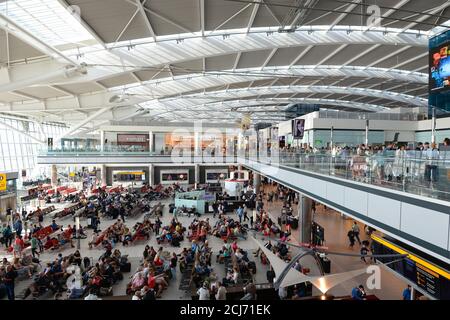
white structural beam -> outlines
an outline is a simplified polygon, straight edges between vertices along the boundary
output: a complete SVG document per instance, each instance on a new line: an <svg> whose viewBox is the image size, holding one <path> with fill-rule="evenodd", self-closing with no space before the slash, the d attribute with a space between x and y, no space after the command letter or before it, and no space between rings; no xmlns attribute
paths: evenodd
<svg viewBox="0 0 450 320"><path fill-rule="evenodd" d="M263 98L265 99L237 100L231 100L215 103L211 103L202 105L198 105L195 107L207 107L211 110L215 109L219 111L223 110L227 111L233 109L238 109L253 108L261 106L263 109L266 105L271 106L283 104L284 107L290 104L303 103L313 104L330 105L352 108L364 110L382 110L383 106L374 104L358 103L354 103L350 101L331 99L303 98Z"/></svg>
<svg viewBox="0 0 450 320"><path fill-rule="evenodd" d="M396 3L393 7L388 10L383 14L382 14L380 18L383 19L388 17L394 13L399 9L405 5L406 4L410 2L410 0L400 0L400 1ZM371 29L374 26L369 26L367 30L367 31Z"/></svg>
<svg viewBox="0 0 450 320"><path fill-rule="evenodd" d="M261 3L262 3L262 0L255 0L253 6L253 7L249 20L247 27L247 33L249 33L252 27L258 11Z"/></svg>
<svg viewBox="0 0 450 320"><path fill-rule="evenodd" d="M51 57L61 59L69 63L74 66L79 66L78 62L52 46L46 43L31 33L24 29L18 25L12 20L0 12L0 27L4 30L33 47L39 51Z"/></svg>
<svg viewBox="0 0 450 320"><path fill-rule="evenodd" d="M376 44L371 46L367 49L354 56L342 64L342 66L346 66L349 65L355 61L356 61L362 57L366 56L368 54L376 49L381 46L380 44Z"/></svg>
<svg viewBox="0 0 450 320"><path fill-rule="evenodd" d="M380 63L405 51L411 48L410 46L404 46L390 53L375 61L374 61L367 65L367 67L371 67L376 65Z"/></svg>
<svg viewBox="0 0 450 320"><path fill-rule="evenodd" d="M118 36L117 37L114 42L116 45L119 42L123 35L126 31L134 19L138 14L140 11L138 6L134 12L131 17L126 24L122 29Z"/></svg>
<svg viewBox="0 0 450 320"><path fill-rule="evenodd" d="M343 13L342 13L329 25L329 29L327 30L332 30L334 26L338 25L348 14L349 13L355 9L357 5L362 1L360 0L353 0L352 3L347 6Z"/></svg>
<svg viewBox="0 0 450 320"><path fill-rule="evenodd" d="M391 69L398 69L404 66L409 64L410 63L422 58L427 57L428 57L429 53L428 52L424 52L424 53L418 55L406 60L401 62L402 63L397 64L390 68Z"/></svg>
<svg viewBox="0 0 450 320"><path fill-rule="evenodd" d="M150 21L144 9L144 8L143 4L145 4L146 0L144 2L144 3L141 3L141 0L136 0L136 5L139 10L139 14L140 13L149 32L151 37L152 37L155 42L157 41L155 33Z"/></svg>
<svg viewBox="0 0 450 320"><path fill-rule="evenodd" d="M267 96L281 94L307 94L326 93L347 94L377 98L380 97L389 100L401 102L414 106L428 106L428 100L394 92L389 92L380 90L344 87L320 86L276 86L274 87L260 87L215 91L198 94L185 95L177 97L162 99L155 101L148 102L143 104L145 108L160 110L168 106L172 106L176 108L186 108L190 106L195 105L225 101L232 99L249 99L262 95ZM374 111L381 111L379 110L371 110Z"/></svg>
<svg viewBox="0 0 450 320"><path fill-rule="evenodd" d="M230 21L232 20L243 12L248 8L252 6L252 3L249 3L243 7L231 16L225 19L224 21L214 28L215 29L211 31L207 34L209 35L212 34L225 25Z"/></svg>
<svg viewBox="0 0 450 320"><path fill-rule="evenodd" d="M347 47L347 44L342 44L334 50L328 55L318 62L317 65L319 66L323 64L335 55L339 53L341 51Z"/></svg>
<svg viewBox="0 0 450 320"><path fill-rule="evenodd" d="M290 63L289 67L291 67L293 66L303 57L315 46L312 45L310 45L308 46L302 50L298 56Z"/></svg>
<svg viewBox="0 0 450 320"><path fill-rule="evenodd" d="M88 46L82 60L89 64L88 73L83 79L60 79L56 84L68 84L80 81L96 81L130 72L141 70L143 65L147 68L158 67L162 65L174 64L186 61L233 54L238 54L238 59L243 51L270 50L291 47L306 48L292 61L291 66L295 65L313 46L329 44L339 45L348 44L397 45L405 50L411 46L427 48L428 43L426 37L416 38L416 34L406 33L395 35L384 36L380 30L374 30L364 33L355 30L348 36L346 30L336 26L332 31L327 32L318 30L312 33L302 28L293 33L275 33L268 38L265 33L257 32L252 32L244 37L240 34L233 34L223 42L222 36L210 35L203 37L200 43L197 38L190 38L178 43L175 39L135 45L134 49L130 50L129 45L120 46L106 50L93 49L91 54ZM46 69L50 62L32 63L34 69L49 70L55 71L56 68ZM17 74L25 74L24 67L14 66L10 71L15 75L15 69L19 70ZM73 59L79 54L78 50L69 50L66 55ZM100 68L107 61L108 65L117 65L117 67ZM120 59L127 61L127 67L124 71L123 64ZM39 77L47 73L41 71ZM65 65L60 65L61 70Z"/></svg>
<svg viewBox="0 0 450 320"><path fill-rule="evenodd" d="M106 45L103 39L99 36L97 32L93 30L93 28L80 16L78 16L77 19L80 24L103 48L106 48ZM70 6L69 5L66 0L58 0L59 3L67 10L68 10Z"/></svg>
<svg viewBox="0 0 450 320"><path fill-rule="evenodd" d="M200 22L201 31L201 35L204 36L205 34L205 0L199 0Z"/></svg>
<svg viewBox="0 0 450 320"><path fill-rule="evenodd" d="M426 37L416 38L417 33L407 33L385 36L381 30L374 30L364 33L356 29L348 35L346 29L336 28L329 32L319 30L313 31L300 29L292 33L275 33L268 37L264 32L252 32L244 36L238 33L230 34L224 43L223 35L207 35L200 41L196 38L186 38L181 41L174 40L160 41L156 44L152 42L148 43L136 44L133 50L133 55L146 62L147 67L198 59L232 54L239 52L263 50L271 50L275 48L281 48L319 45L364 44L376 44L421 47L426 50L428 43ZM110 49L113 53L120 52L125 53L129 52L129 44ZM99 64L103 61L99 60Z"/></svg>
<svg viewBox="0 0 450 320"><path fill-rule="evenodd" d="M62 97L55 99L46 99L47 109L44 109L41 103L16 103L0 106L0 111L23 111L32 112L46 110L61 111L75 109L85 110L94 109L109 105L109 99L114 95L122 94L125 90L127 94L135 95L141 102L159 98L159 99L173 95L177 95L205 89L243 82L268 79L268 83L274 79L286 77L319 77L323 78L336 77L344 78L353 76L368 79L375 78L427 85L428 79L427 74L397 70L392 70L384 68L345 66L306 66L287 66L265 67L263 71L257 68L230 70L224 70L222 74L214 72L210 74L206 73L192 74L153 80L118 88L110 91L79 95L78 97Z"/></svg>
<svg viewBox="0 0 450 320"><path fill-rule="evenodd" d="M416 20L416 22L412 22L400 30L401 33L411 29L420 23L430 18L430 16L428 15L422 15L421 17ZM428 12L431 14L435 14L445 9L450 6L450 1L446 1L446 2L436 7L430 11Z"/></svg>
<svg viewBox="0 0 450 320"><path fill-rule="evenodd" d="M182 31L188 33L195 33L178 23L164 16L157 12L146 7L144 7L144 10L151 14L168 23L176 27Z"/></svg>
<svg viewBox="0 0 450 320"><path fill-rule="evenodd" d="M63 138L70 135L75 132L79 129L86 125L88 123L99 117L101 115L111 109L109 108L111 107L105 107L107 108L103 108L97 111L88 117L84 120L77 124L73 126L67 131L56 139L56 141L60 141Z"/></svg>
<svg viewBox="0 0 450 320"><path fill-rule="evenodd" d="M274 48L269 54L265 61L263 63L261 67L260 68L262 71L265 68L275 54L277 52L278 48Z"/></svg>

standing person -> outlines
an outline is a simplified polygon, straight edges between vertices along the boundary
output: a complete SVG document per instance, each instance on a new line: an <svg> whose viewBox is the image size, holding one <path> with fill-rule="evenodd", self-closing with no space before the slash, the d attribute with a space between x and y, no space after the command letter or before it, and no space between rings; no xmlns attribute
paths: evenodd
<svg viewBox="0 0 450 320"><path fill-rule="evenodd" d="M155 235L159 235L160 228L162 224L161 220L159 218L158 216L154 224L155 234Z"/></svg>
<svg viewBox="0 0 450 320"><path fill-rule="evenodd" d="M41 223L43 222L43 216L42 211L39 206L38 208L37 206L36 212L35 210L35 214L38 218L38 222Z"/></svg>
<svg viewBox="0 0 450 320"><path fill-rule="evenodd" d="M226 300L226 297L227 291L225 287L221 282L218 282L218 286L217 293L215 295L216 300Z"/></svg>
<svg viewBox="0 0 450 320"><path fill-rule="evenodd" d="M37 238L39 249L39 253L45 252L44 251L44 246L40 238Z"/></svg>
<svg viewBox="0 0 450 320"><path fill-rule="evenodd" d="M199 296L199 300L202 301L206 300L210 300L210 293L208 289L208 286L206 282L204 282L202 287L199 289L198 289L197 293Z"/></svg>
<svg viewBox="0 0 450 320"><path fill-rule="evenodd" d="M257 202L256 209L257 211L261 211L263 209L264 205L263 201L261 200L263 199L259 199Z"/></svg>
<svg viewBox="0 0 450 320"><path fill-rule="evenodd" d="M347 235L349 239L350 245L349 245L352 249L355 243L355 238L353 230L349 230Z"/></svg>
<svg viewBox="0 0 450 320"><path fill-rule="evenodd" d="M243 209L243 221L245 222L247 219L249 221L250 220L247 214L247 210Z"/></svg>
<svg viewBox="0 0 450 320"><path fill-rule="evenodd" d="M7 248L11 246L12 244L13 238L13 234L11 228L12 227L8 224L3 231L3 234L5 246Z"/></svg>
<svg viewBox="0 0 450 320"><path fill-rule="evenodd" d="M244 213L243 210L244 212L242 205L240 206L239 207L236 212L239 218L239 223L242 224L242 218Z"/></svg>
<svg viewBox="0 0 450 320"><path fill-rule="evenodd" d="M6 220L9 226L10 222L11 220L12 222L12 208L10 207L8 207L6 211Z"/></svg>
<svg viewBox="0 0 450 320"><path fill-rule="evenodd" d="M213 218L217 217L215 216L219 214L219 210L218 209L219 205L218 205L217 201L214 201L212 205L213 211Z"/></svg>
<svg viewBox="0 0 450 320"><path fill-rule="evenodd" d="M94 220L93 218L94 222L93 223L94 233L96 233L100 230L98 230L98 226L100 223L100 219L98 215L97 216Z"/></svg>
<svg viewBox="0 0 450 320"><path fill-rule="evenodd" d="M121 218L121 219L125 224L125 210L124 206L121 205L119 210L119 214Z"/></svg>
<svg viewBox="0 0 450 320"><path fill-rule="evenodd" d="M14 290L15 286L15 279L16 279L18 275L17 271L15 271L12 265L8 265L7 267L5 276L3 278L3 282L6 288L7 292L8 300L15 300L15 294Z"/></svg>
<svg viewBox="0 0 450 320"><path fill-rule="evenodd" d="M30 242L31 242L31 251L34 259L36 254L39 258L40 255L38 251L39 243L38 245L38 240L35 235L32 235Z"/></svg>
<svg viewBox="0 0 450 320"><path fill-rule="evenodd" d="M178 260L177 256L175 252L173 252L172 257L170 261L170 267L173 279L176 279L176 269Z"/></svg>
<svg viewBox="0 0 450 320"><path fill-rule="evenodd" d="M361 241L359 236L360 232L360 230L359 226L356 221L355 221L352 226L352 229L354 236L360 245L361 245Z"/></svg>
<svg viewBox="0 0 450 320"><path fill-rule="evenodd" d="M254 224L258 222L258 212L255 208L252 213L253 223Z"/></svg>
<svg viewBox="0 0 450 320"><path fill-rule="evenodd" d="M407 288L404 289L402 294L403 300L411 300L412 293L411 291L411 287L408 283Z"/></svg>
<svg viewBox="0 0 450 320"><path fill-rule="evenodd" d="M367 263L366 259L365 259L369 251L369 248L368 250L367 245L365 241L364 241L362 246L360 250L361 258L361 260L365 263Z"/></svg>
<svg viewBox="0 0 450 320"><path fill-rule="evenodd" d="M24 247L24 243L21 236L17 235L16 234L16 239L15 237L13 248L14 258L19 257L17 258L21 258L22 256L22 251Z"/></svg>
<svg viewBox="0 0 450 320"><path fill-rule="evenodd" d="M2 224L4 225L0 225L0 244L2 244L2 246L5 242L4 233L5 228L6 230L6 224Z"/></svg>
<svg viewBox="0 0 450 320"><path fill-rule="evenodd" d="M19 219L18 218L14 224L14 229L17 235L21 236L23 228L22 225L22 221Z"/></svg>

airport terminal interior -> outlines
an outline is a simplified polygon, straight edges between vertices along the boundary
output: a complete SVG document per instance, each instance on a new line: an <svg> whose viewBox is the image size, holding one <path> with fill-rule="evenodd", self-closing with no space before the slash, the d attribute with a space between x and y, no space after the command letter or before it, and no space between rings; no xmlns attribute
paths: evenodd
<svg viewBox="0 0 450 320"><path fill-rule="evenodd" d="M450 299L450 0L8 0L0 2L0 300L441 300Z"/></svg>

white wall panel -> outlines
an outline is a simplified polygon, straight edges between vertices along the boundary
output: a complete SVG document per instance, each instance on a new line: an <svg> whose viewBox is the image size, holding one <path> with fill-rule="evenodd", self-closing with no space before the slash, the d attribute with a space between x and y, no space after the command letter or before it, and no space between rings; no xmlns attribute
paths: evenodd
<svg viewBox="0 0 450 320"><path fill-rule="evenodd" d="M344 201L345 187L343 186L328 182L326 184L326 198L331 201L335 203L340 205L344 205Z"/></svg>
<svg viewBox="0 0 450 320"><path fill-rule="evenodd" d="M352 188L345 187L344 200L344 206L356 212L368 216L367 207L368 196L367 192L362 191Z"/></svg>
<svg viewBox="0 0 450 320"><path fill-rule="evenodd" d="M368 201L368 216L373 219L397 229L401 228L400 227L400 209L401 203L398 201L383 197L372 194L369 194Z"/></svg>
<svg viewBox="0 0 450 320"><path fill-rule="evenodd" d="M406 203L402 203L401 231L411 234L426 241L446 249L448 248L448 239L449 215Z"/></svg>

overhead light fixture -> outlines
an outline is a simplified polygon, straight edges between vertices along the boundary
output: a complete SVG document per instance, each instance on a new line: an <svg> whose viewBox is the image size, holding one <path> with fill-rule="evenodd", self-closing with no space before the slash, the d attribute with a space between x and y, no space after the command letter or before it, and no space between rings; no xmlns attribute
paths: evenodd
<svg viewBox="0 0 450 320"><path fill-rule="evenodd" d="M128 100L128 97L124 95L120 94L122 95L114 95L109 99L109 103L122 103Z"/></svg>

